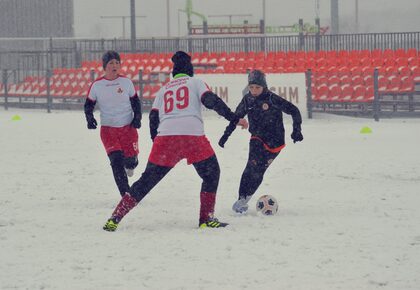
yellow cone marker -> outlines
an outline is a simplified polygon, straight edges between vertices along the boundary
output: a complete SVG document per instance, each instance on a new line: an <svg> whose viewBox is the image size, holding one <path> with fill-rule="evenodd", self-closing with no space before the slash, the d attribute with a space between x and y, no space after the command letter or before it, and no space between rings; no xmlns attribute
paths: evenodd
<svg viewBox="0 0 420 290"><path fill-rule="evenodd" d="M363 134L370 134L372 133L372 129L370 127L364 126L366 127L361 128L360 133Z"/></svg>
<svg viewBox="0 0 420 290"><path fill-rule="evenodd" d="M13 121L17 121L21 120L21 117L19 115L15 115L10 119Z"/></svg>

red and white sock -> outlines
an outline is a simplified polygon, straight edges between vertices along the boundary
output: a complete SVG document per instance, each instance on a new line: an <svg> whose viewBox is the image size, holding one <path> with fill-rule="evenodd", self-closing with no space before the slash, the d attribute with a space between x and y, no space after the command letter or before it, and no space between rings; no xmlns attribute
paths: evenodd
<svg viewBox="0 0 420 290"><path fill-rule="evenodd" d="M122 198L121 200L115 209L112 215L113 219L115 217L120 221L129 211L135 207L138 203L129 193L126 193Z"/></svg>
<svg viewBox="0 0 420 290"><path fill-rule="evenodd" d="M213 218L215 205L216 195L216 193L205 192L201 192L200 195L200 223L207 221L209 218Z"/></svg>

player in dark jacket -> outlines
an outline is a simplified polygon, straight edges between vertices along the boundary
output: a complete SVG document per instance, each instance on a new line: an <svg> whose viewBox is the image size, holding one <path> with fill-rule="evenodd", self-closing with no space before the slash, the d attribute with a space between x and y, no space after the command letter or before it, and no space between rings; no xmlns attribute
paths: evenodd
<svg viewBox="0 0 420 290"><path fill-rule="evenodd" d="M293 122L293 131L291 137L295 143L304 139L301 130L302 119L298 108L290 102L268 90L264 73L258 70L252 70L248 77L248 84L249 92L245 95L236 109L235 113L241 118L248 114L249 128L251 135L248 160L246 167L242 175L239 190L239 196L232 208L236 213L245 213L248 208L248 202L256 191L262 182L264 174L270 165L284 147L285 143L283 119L283 112L292 116ZM224 134L219 141L219 145L223 147L230 135L235 130L236 126L232 122L226 129Z"/></svg>

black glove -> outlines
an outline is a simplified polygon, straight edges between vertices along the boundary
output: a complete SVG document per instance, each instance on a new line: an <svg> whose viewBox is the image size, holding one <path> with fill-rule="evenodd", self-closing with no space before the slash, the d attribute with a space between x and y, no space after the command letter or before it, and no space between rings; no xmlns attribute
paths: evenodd
<svg viewBox="0 0 420 290"><path fill-rule="evenodd" d="M303 140L303 136L300 129L295 128L292 133L291 135L291 139L292 138L294 143L299 142Z"/></svg>
<svg viewBox="0 0 420 290"><path fill-rule="evenodd" d="M229 135L225 134L220 138L220 139L218 143L219 146L223 148L224 148L224 146L227 141L229 137Z"/></svg>
<svg viewBox="0 0 420 290"><path fill-rule="evenodd" d="M87 121L87 128L90 129L96 129L97 127L97 123L96 119L92 116L88 116L86 117Z"/></svg>
<svg viewBox="0 0 420 290"><path fill-rule="evenodd" d="M134 117L131 123L131 126L138 129L141 127L141 119L139 117L135 116Z"/></svg>
<svg viewBox="0 0 420 290"><path fill-rule="evenodd" d="M157 135L158 134L157 129L152 129L151 127L150 131L150 135L152 140L153 143L154 141L154 140Z"/></svg>

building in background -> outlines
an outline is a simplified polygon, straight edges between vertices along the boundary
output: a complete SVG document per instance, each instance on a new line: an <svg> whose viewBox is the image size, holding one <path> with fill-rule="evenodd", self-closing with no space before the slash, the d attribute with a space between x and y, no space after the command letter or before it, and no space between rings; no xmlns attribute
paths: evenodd
<svg viewBox="0 0 420 290"><path fill-rule="evenodd" d="M74 32L73 26L74 22L74 15L73 0L0 0L0 37L4 38L29 37L74 37Z"/></svg>

